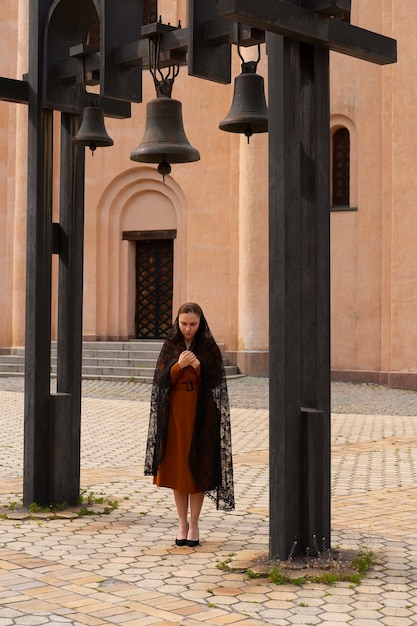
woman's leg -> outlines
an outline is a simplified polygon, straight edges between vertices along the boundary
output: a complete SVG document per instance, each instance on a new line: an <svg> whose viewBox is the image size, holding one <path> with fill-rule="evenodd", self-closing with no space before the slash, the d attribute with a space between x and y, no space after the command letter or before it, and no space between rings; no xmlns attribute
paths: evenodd
<svg viewBox="0 0 417 626"><path fill-rule="evenodd" d="M190 523L187 536L187 539L191 541L197 541L199 538L199 527L198 529L199 520L204 498L204 492L198 492L200 493L190 494Z"/></svg>
<svg viewBox="0 0 417 626"><path fill-rule="evenodd" d="M184 539L187 537L188 525L188 510L189 494L175 490L173 490L176 507L177 511L178 521L178 530L177 539Z"/></svg>

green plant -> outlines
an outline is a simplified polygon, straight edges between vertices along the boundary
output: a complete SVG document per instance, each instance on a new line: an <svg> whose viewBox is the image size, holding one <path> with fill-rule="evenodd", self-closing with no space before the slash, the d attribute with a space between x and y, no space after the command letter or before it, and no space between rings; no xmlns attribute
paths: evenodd
<svg viewBox="0 0 417 626"><path fill-rule="evenodd" d="M247 575L250 579L254 579L262 577L262 574L254 572L252 569L245 570Z"/></svg>
<svg viewBox="0 0 417 626"><path fill-rule="evenodd" d="M228 565L232 560L232 558L230 556L223 561L218 561L216 565L216 568L224 571L229 571L229 569Z"/></svg>
<svg viewBox="0 0 417 626"><path fill-rule="evenodd" d="M270 571L267 577L271 580L270 581L278 585L284 584L290 582L289 576L283 571L281 567L277 566L274 566Z"/></svg>
<svg viewBox="0 0 417 626"><path fill-rule="evenodd" d="M53 513L57 511L62 511L67 507L67 503L65 501L61 503L51 503L46 506L40 505L35 502L31 503L28 508L31 513Z"/></svg>
<svg viewBox="0 0 417 626"><path fill-rule="evenodd" d="M371 567L375 562L375 555L373 551L369 550L361 549L357 555L352 561L352 568L357 569L360 574L365 574Z"/></svg>
<svg viewBox="0 0 417 626"><path fill-rule="evenodd" d="M80 517L90 515L94 515L94 510L86 508L87 507L81 507L79 511L78 512L78 516Z"/></svg>
<svg viewBox="0 0 417 626"><path fill-rule="evenodd" d="M81 491L78 500L79 505L86 501L87 506L91 507L95 504L106 504L102 512L103 514L107 514L111 513L114 509L118 508L118 502L115 500L111 500L107 499L102 495L96 496L92 490L86 494L86 491ZM90 515L96 513L94 510L86 509L88 508L84 507L78 513L79 516L86 515Z"/></svg>

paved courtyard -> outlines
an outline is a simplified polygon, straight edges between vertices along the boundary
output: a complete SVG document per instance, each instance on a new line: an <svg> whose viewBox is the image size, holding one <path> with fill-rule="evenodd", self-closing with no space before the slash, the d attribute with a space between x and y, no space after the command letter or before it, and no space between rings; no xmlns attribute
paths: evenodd
<svg viewBox="0 0 417 626"><path fill-rule="evenodd" d="M332 383L332 546L356 549L364 545L378 555L377 563L358 585L346 581L334 584L277 585L264 578L249 578L246 573L228 571L223 565L232 558L246 559L268 552L268 380L245 378L230 381L236 498L237 510L227 513L217 511L209 501L204 504L200 527L201 545L196 548L175 547L176 519L171 491L154 487L150 479L142 476L149 407L150 386L144 384L83 381L81 486L85 493L118 501L118 507L106 516L95 506L96 514L77 517L67 509L57 520L40 515L35 519L19 519L22 493L23 441L23 380L7 378L0 380L0 410L3 438L0 453L0 510L16 509L15 519L0 518L0 626L53 624L62 626L147 625L292 625L411 626L417 624L417 392L388 389L373 385Z"/></svg>

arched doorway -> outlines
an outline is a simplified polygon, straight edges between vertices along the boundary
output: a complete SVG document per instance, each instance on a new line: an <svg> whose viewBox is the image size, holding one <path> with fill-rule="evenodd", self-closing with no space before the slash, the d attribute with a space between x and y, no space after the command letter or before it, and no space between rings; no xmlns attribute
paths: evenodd
<svg viewBox="0 0 417 626"><path fill-rule="evenodd" d="M97 219L97 264L96 337L101 340L154 339L164 338L172 324L172 313L185 298L187 279L187 255L186 201L180 188L169 175L164 183L155 168L139 167L130 170L115 178L105 191L101 199Z"/></svg>

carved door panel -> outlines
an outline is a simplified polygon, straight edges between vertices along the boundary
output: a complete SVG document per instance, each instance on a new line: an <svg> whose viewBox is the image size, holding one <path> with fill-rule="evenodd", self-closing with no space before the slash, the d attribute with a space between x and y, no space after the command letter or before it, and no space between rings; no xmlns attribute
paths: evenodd
<svg viewBox="0 0 417 626"><path fill-rule="evenodd" d="M172 326L173 271L173 239L168 239L161 240L137 241L136 246L136 330L137 338L144 339L161 339L166 337Z"/></svg>

